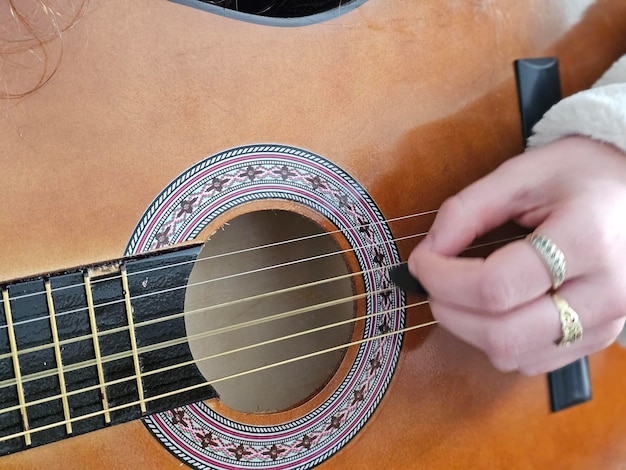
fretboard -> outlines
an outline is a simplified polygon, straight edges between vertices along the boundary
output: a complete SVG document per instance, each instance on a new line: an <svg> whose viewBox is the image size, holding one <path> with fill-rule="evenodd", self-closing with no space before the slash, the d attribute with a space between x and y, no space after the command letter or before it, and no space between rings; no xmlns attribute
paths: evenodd
<svg viewBox="0 0 626 470"><path fill-rule="evenodd" d="M185 288L200 247L194 246L34 278L1 285L0 314L0 456L134 419L148 414L216 396L215 391L204 380L194 364L187 342L183 315Z"/></svg>

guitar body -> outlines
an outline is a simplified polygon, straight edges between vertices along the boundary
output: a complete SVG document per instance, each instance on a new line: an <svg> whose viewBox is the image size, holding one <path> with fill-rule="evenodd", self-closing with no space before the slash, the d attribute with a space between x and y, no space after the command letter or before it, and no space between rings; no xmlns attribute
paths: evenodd
<svg viewBox="0 0 626 470"><path fill-rule="evenodd" d="M512 62L519 58L553 55L559 57L564 96L590 86L612 62L626 52L626 4L621 0L574 2L554 0L509 1L369 0L318 22L285 27L201 10L163 0L97 0L90 3L80 21L63 33L63 52L58 70L44 86L24 98L3 100L0 125L2 135L0 201L0 283L156 249L158 243L140 245L143 234L149 232L148 209L166 207L157 197L177 178L211 156L218 165L232 161L227 149L241 149L246 158L261 158L263 148L278 148L279 160L300 151L312 163L301 171L333 173L347 188L364 187L363 213L373 207L387 220L436 209L444 199L523 149ZM550 412L546 378L497 373L482 355L435 326L407 332L368 413L332 451L300 465L324 468L617 468L626 462L626 349L616 344L590 357L593 400L557 413ZM140 419L0 457L0 469L125 468L171 469L201 464L164 445ZM208 410L248 426L278 426L322 409L361 359L355 345L340 359L333 376L301 401L278 412L235 411L218 398L205 401ZM330 233L341 223L306 203L257 195L253 201L226 210L190 235L167 243L207 239L238 216L263 210L299 213ZM394 238L403 238L428 229L433 216L388 223ZM264 468L291 468L280 462L288 444L272 454L270 442L257 449ZM406 328L431 320L427 306L406 308ZM224 436L213 452L232 455L236 448L254 449L254 440L226 443ZM8 66L12 84L28 83L35 69ZM418 238L397 242L397 258L405 260ZM220 468L246 468L246 452ZM347 271L360 270L358 258L346 256ZM354 281L350 288L356 293L368 290L367 282ZM245 294L251 287L244 282L231 286ZM353 302L356 315L364 315L360 301ZM336 237L339 247L353 245L345 238ZM59 43L48 43L53 58Z"/></svg>

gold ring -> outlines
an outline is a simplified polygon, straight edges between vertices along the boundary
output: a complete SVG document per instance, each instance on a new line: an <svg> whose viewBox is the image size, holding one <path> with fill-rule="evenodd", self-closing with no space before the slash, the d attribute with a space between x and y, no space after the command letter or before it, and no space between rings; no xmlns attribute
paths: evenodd
<svg viewBox="0 0 626 470"><path fill-rule="evenodd" d="M559 313L563 337L559 340L555 343L560 346L569 346L583 337L583 328L577 313L563 298L556 294L552 294L552 298L554 303Z"/></svg>

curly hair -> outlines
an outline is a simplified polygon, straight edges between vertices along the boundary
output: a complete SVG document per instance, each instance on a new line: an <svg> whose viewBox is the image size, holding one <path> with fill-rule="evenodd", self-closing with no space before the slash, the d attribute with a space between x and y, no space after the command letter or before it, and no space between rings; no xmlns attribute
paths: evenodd
<svg viewBox="0 0 626 470"><path fill-rule="evenodd" d="M0 0L0 40L0 73L2 77L0 98L19 98L29 95L43 86L54 76L60 65L63 54L63 33L77 23L85 12L88 0ZM32 79L25 84L22 73L19 80L11 71L27 70L32 71Z"/></svg>
<svg viewBox="0 0 626 470"><path fill-rule="evenodd" d="M8 99L21 98L31 94L42 87L52 79L60 67L64 51L63 33L76 24L85 14L89 0L0 0L0 98ZM203 2L256 15L279 17L300 17L323 12L348 3L353 0L199 0ZM15 72L29 70L28 74ZM24 76L28 76L28 81L24 82Z"/></svg>

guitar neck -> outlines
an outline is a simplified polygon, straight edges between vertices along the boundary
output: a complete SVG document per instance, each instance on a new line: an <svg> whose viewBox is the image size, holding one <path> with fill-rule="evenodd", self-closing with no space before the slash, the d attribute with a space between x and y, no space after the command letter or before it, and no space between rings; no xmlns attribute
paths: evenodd
<svg viewBox="0 0 626 470"><path fill-rule="evenodd" d="M0 304L0 404L0 455L10 453L138 418L144 415L215 396L215 391L207 385L195 366L187 343L183 316L185 288L200 246L158 252L149 256L122 259L104 264L13 282L3 286Z"/></svg>

